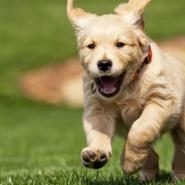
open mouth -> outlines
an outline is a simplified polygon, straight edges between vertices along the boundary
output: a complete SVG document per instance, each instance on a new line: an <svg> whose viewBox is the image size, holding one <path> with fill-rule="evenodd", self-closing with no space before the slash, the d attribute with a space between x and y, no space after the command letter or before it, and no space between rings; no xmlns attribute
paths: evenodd
<svg viewBox="0 0 185 185"><path fill-rule="evenodd" d="M107 76L103 76L99 78L95 78L96 84L101 95L105 96L106 97L111 97L115 95L119 92L120 88L126 73L125 72L123 73L119 76L115 77Z"/></svg>

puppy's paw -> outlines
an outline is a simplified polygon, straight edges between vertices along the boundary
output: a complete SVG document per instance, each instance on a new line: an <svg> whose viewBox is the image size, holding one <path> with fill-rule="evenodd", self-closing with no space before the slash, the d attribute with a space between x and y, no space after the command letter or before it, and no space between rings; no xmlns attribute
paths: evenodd
<svg viewBox="0 0 185 185"><path fill-rule="evenodd" d="M135 151L131 149L131 148L127 146L124 151L122 156L121 159L122 168L123 172L129 175L130 174L132 174L136 172L142 168L143 168L145 164L148 157L148 151L143 150L139 150Z"/></svg>
<svg viewBox="0 0 185 185"><path fill-rule="evenodd" d="M181 180L185 180L185 171L181 172L173 172L172 174L172 178L174 182L177 181Z"/></svg>
<svg viewBox="0 0 185 185"><path fill-rule="evenodd" d="M105 152L101 150L92 148L91 147L87 147L82 150L81 155L82 162L85 167L90 168L98 169L104 166L107 162L111 156L111 152Z"/></svg>
<svg viewBox="0 0 185 185"><path fill-rule="evenodd" d="M124 173L130 175L138 171L141 167L142 166L138 165L138 163L131 162L129 161L125 161L122 166L122 169Z"/></svg>
<svg viewBox="0 0 185 185"><path fill-rule="evenodd" d="M140 180L143 181L149 181L154 179L158 177L159 175L159 171L154 171L156 170L152 171L147 171L149 172L145 171L140 171L139 176Z"/></svg>

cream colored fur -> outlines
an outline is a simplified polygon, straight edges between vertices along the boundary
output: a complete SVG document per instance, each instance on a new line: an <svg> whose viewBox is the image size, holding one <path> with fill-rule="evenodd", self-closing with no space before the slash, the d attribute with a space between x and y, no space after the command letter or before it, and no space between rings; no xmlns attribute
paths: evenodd
<svg viewBox="0 0 185 185"><path fill-rule="evenodd" d="M143 30L143 12L145 7L151 0L131 0L126 4L119 5L115 10L116 14L98 16L73 7L73 0L68 0L68 15L75 28L79 47L79 52L82 65L86 72L84 79L84 95L85 109L83 118L84 128L86 133L88 146L82 150L82 159L85 166L94 168L103 166L111 156L112 151L111 145L114 135L119 133L119 135L124 136L126 140L121 157L121 165L124 173L131 174L140 170L141 179L148 180L159 174L158 156L153 149L152 146L157 139L165 132L171 132L174 141L175 149L174 158L172 167L175 179L181 179L185 178L185 163L181 163L185 160L185 65L177 59L160 50L156 44L146 36ZM126 71L126 75L121 86L120 92L111 98L105 98L97 91L92 94L92 84L95 84L94 79L104 75L97 67L97 61L107 58L114 62L112 68L106 75L113 76L117 76ZM137 80L132 79L139 65L148 54L148 47L151 46L153 54L152 61L150 64L144 66ZM115 42L121 42L126 45L119 49L115 47ZM91 44L96 44L96 49L89 49L87 46Z"/></svg>

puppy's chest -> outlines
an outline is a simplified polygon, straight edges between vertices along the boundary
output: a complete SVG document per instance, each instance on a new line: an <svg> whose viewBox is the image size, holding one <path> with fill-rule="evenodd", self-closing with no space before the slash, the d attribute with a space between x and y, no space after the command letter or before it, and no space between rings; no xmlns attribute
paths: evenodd
<svg viewBox="0 0 185 185"><path fill-rule="evenodd" d="M125 126L129 128L133 123L134 121L138 119L143 111L144 107L146 103L146 98L145 96L146 92L146 88L142 88L138 81L134 86L130 86L130 88L125 89L119 101L117 101L117 105L121 116L122 121L124 122Z"/></svg>
<svg viewBox="0 0 185 185"><path fill-rule="evenodd" d="M140 116L143 110L144 103L145 102L141 100L143 99L129 98L123 100L117 104L119 109L119 111L121 115L122 120L124 123L126 127L130 127L135 120L137 120Z"/></svg>

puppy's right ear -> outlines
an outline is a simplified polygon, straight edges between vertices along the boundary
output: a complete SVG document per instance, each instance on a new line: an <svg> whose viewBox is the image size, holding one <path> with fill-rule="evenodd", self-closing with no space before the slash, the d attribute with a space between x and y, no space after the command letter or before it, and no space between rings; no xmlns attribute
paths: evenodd
<svg viewBox="0 0 185 185"><path fill-rule="evenodd" d="M74 0L67 0L67 14L69 19L74 26L77 31L78 31L87 27L89 22L91 22L92 19L96 17L96 16L97 15L86 12L83 10L79 8L74 8Z"/></svg>

